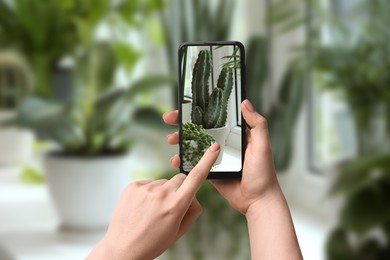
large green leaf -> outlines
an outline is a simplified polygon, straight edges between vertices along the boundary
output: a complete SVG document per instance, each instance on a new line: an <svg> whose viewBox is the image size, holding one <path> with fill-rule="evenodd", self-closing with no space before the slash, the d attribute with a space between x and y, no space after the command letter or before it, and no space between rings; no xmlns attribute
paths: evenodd
<svg viewBox="0 0 390 260"><path fill-rule="evenodd" d="M119 64L123 65L126 70L126 72L130 74L141 57L141 53L138 51L132 46L126 43L115 43L114 46L115 54Z"/></svg>
<svg viewBox="0 0 390 260"><path fill-rule="evenodd" d="M270 26L278 32L283 33L290 31L304 25L305 21L307 20L306 15L306 9L307 1L298 1L293 3L292 1L277 0L273 3L267 11L266 20L267 25Z"/></svg>
<svg viewBox="0 0 390 260"><path fill-rule="evenodd" d="M105 42L101 41L94 44L82 55L77 59L76 76L79 82L79 87L84 89L87 92L98 92L103 91L107 89L112 86L114 75L116 68L117 63L114 48L109 42ZM87 98L84 94L83 99ZM87 88L92 88L90 89L86 89Z"/></svg>
<svg viewBox="0 0 390 260"><path fill-rule="evenodd" d="M269 41L265 37L259 36L250 38L248 46L246 56L247 57L246 64L246 90L248 98L250 99L255 109L260 113L264 115L263 110L264 112L264 96L263 94L264 90L265 82L268 77L270 66L268 54L269 52Z"/></svg>
<svg viewBox="0 0 390 260"><path fill-rule="evenodd" d="M153 90L160 89L163 87L173 83L177 81L176 77L173 77L165 75L149 75L151 76L146 76L133 83L131 87L125 92L125 96L128 101L132 100L133 98L142 93L146 93Z"/></svg>
<svg viewBox="0 0 390 260"><path fill-rule="evenodd" d="M30 97L23 100L18 110L18 115L19 123L23 126L39 126L40 123L45 123L51 120L61 119L64 114L66 114L66 106L55 103L49 102L38 98Z"/></svg>
<svg viewBox="0 0 390 260"><path fill-rule="evenodd" d="M339 166L339 174L337 179L335 183L332 188L332 194L336 194L340 193L344 194L348 198L356 193L361 191L362 189L366 189L372 185L377 182L385 179L390 180L390 155L373 155L375 156L361 158L347 162Z"/></svg>
<svg viewBox="0 0 390 260"><path fill-rule="evenodd" d="M143 107L143 108L136 109L138 110L134 113L134 124L136 124L149 129L154 129L154 130L167 132L168 131L172 131L173 129L172 127L163 122L161 112L152 107Z"/></svg>
<svg viewBox="0 0 390 260"><path fill-rule="evenodd" d="M164 75L150 75L142 78L132 84L129 88L123 89L117 89L106 94L97 99L95 105L96 109L96 113L100 113L102 111L106 111L111 108L114 104L120 100L126 100L126 102L130 102L138 95L143 93L147 93L154 90L160 89L165 86L176 82L176 78L170 76Z"/></svg>
<svg viewBox="0 0 390 260"><path fill-rule="evenodd" d="M296 68L295 64L291 64L284 76L282 82L279 92L277 103L272 106L268 118L271 142L273 150L276 169L280 171L284 170L288 167L292 157L294 136L293 136L295 127L303 100L304 96L304 76L303 72Z"/></svg>
<svg viewBox="0 0 390 260"><path fill-rule="evenodd" d="M85 137L80 127L72 117L72 105L59 104L36 98L27 98L21 102L16 118L11 122L15 125L31 129L37 133L42 138L53 141L60 145L60 147L70 150L78 149L78 147L83 146Z"/></svg>

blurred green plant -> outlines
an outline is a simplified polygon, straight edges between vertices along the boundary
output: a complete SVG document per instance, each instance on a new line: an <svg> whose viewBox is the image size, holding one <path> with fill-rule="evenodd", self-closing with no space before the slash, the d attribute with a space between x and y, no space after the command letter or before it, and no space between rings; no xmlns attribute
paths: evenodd
<svg viewBox="0 0 390 260"><path fill-rule="evenodd" d="M350 18L346 19L332 10L314 10L317 14L319 25L309 39L310 49L310 57L308 65L321 76L322 83L321 87L326 90L337 91L342 93L352 112L358 136L357 140L359 149L358 154L355 158L338 165L338 174L332 189L332 195L342 195L345 201L341 211L338 224L330 234L327 241L326 248L327 258L332 260L345 259L390 259L390 211L388 205L388 201L390 197L390 160L389 149L386 144L386 140L383 140L383 145L372 147L370 139L374 135L371 119L378 114L378 107L385 111L380 115L387 126L387 132L390 133L390 78L389 74L390 66L390 35L388 30L390 6L388 1L379 0L377 1L365 1L356 3L355 7L347 11ZM324 45L321 37L321 30L326 26L328 37L333 40Z"/></svg>
<svg viewBox="0 0 390 260"><path fill-rule="evenodd" d="M267 118L275 166L277 171L284 171L289 167L293 153L293 135L295 127L305 96L306 75L307 71L304 65L305 54L301 50L301 46L293 46L297 52L295 58L289 61L279 86L274 86L278 91L275 99L269 102L269 95L266 90L269 81L272 68L269 54L271 53L274 35L283 35L303 26L308 17L305 11L305 5L313 0L296 2L280 0L272 1L268 6L264 23L266 24L270 34L266 36L257 35L250 38L248 42L246 56L246 94L253 104L254 108L261 114Z"/></svg>
<svg viewBox="0 0 390 260"><path fill-rule="evenodd" d="M358 137L359 155L370 154L375 151L376 147L371 147L369 137L371 131L373 115L382 109L387 126L388 133L390 133L390 122L389 118L390 112L390 73L390 35L387 28L390 23L389 15L390 5L388 1L379 0L357 4L349 12L355 16L353 24L341 16L334 15L331 11L316 10L321 24L326 27L332 43L324 44L321 40L321 27L316 27L312 35L308 40L311 48L309 67L320 75L322 89L337 90L342 93L353 114Z"/></svg>
<svg viewBox="0 0 390 260"><path fill-rule="evenodd" d="M384 107L384 113L386 120L388 131L390 134L390 120L387 118L390 113L390 78L388 74L390 70L390 59L386 57L390 52L387 47L388 43L382 42L377 42L371 37L368 41L363 39L359 40L355 46L348 46L320 47L314 49L312 66L321 77L323 89L340 90L349 106L352 112L358 136L358 146L360 155L369 154L374 152L367 138L372 129L371 120L380 107Z"/></svg>
<svg viewBox="0 0 390 260"><path fill-rule="evenodd" d="M66 56L71 56L81 48L88 48L94 41L96 29L105 21L113 32L112 38L122 34L118 31L123 30L123 24L135 27L142 25L145 15L162 8L162 3L158 0L121 0L117 1L105 0L67 0L63 1L51 0L42 1L38 0L16 0L12 1L0 0L0 48L12 48L18 50L28 59L36 77L36 95L45 98L52 98L52 90L50 79L52 70L57 67L60 60ZM116 49L125 57L136 54L131 45L117 45ZM126 59L122 62L131 61L135 59Z"/></svg>
<svg viewBox="0 0 390 260"><path fill-rule="evenodd" d="M29 67L26 63L24 59L17 53L8 51L2 51L0 54L0 110L12 110L16 108L21 100L30 93L32 92L33 84L33 79L32 74Z"/></svg>
<svg viewBox="0 0 390 260"><path fill-rule="evenodd" d="M113 45L107 42L100 42L95 44L79 57L75 71L77 94L72 101L65 104L31 97L22 102L19 108L17 117L9 123L32 129L45 138L58 144L61 153L66 155L87 156L107 155L125 153L137 139L136 130L139 125L148 122L148 117L156 118L156 114L161 115L154 109L138 107L134 99L139 95L160 88L165 84L172 84L173 78L157 75L152 76L148 75L140 79L127 88L113 88L114 75L117 65Z"/></svg>
<svg viewBox="0 0 390 260"><path fill-rule="evenodd" d="M307 20L307 16L306 9L307 5L317 5L315 0L301 0L297 1L273 0L274 1L269 1L265 18L265 24L275 32L278 34L288 33L295 29L302 26Z"/></svg>
<svg viewBox="0 0 390 260"><path fill-rule="evenodd" d="M305 71L299 59L291 61L278 88L278 95L269 108L264 105L269 96L265 96L265 89L271 65L268 56L270 43L269 39L262 36L255 36L250 39L247 50L246 75L246 92L256 110L261 114L267 118L274 159L275 166L278 171L286 170L290 163L292 157L293 135L296 122L304 99Z"/></svg>
<svg viewBox="0 0 390 260"><path fill-rule="evenodd" d="M173 75L177 75L178 67L178 62L177 51L180 44L185 42L194 41L221 41L228 40L233 17L235 2L231 0L219 0L215 1L201 0L169 0L166 9L160 13L160 17L165 38L165 45L166 55L168 62L169 73ZM176 108L178 100L178 85L176 82L172 89L172 96ZM163 3L165 1L159 0Z"/></svg>
<svg viewBox="0 0 390 260"><path fill-rule="evenodd" d="M23 166L21 173L21 178L24 183L33 184L41 184L46 182L46 179L42 173L42 172L33 167L29 166Z"/></svg>
<svg viewBox="0 0 390 260"><path fill-rule="evenodd" d="M390 197L390 155L382 155L366 156L346 163L340 167L338 178L332 189L332 194L345 196L346 201L340 215L340 223L331 233L328 238L326 248L328 259L334 260L349 259L365 260L370 259L377 260L390 258L390 209L388 206L388 201Z"/></svg>

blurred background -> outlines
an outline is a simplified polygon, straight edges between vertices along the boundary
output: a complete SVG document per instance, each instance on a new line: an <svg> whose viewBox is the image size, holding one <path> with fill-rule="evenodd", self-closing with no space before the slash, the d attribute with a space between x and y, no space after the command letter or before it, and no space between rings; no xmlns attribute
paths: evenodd
<svg viewBox="0 0 390 260"><path fill-rule="evenodd" d="M291 209L299 242L305 259L390 259L390 208L387 203L390 198L390 50L390 3L385 0L366 1L358 0L241 0L62 0L0 0L0 259L83 259L102 236L121 191L129 181L148 178L169 178L178 171L169 166L169 158L177 152L177 147L168 147L164 137L175 129L163 124L160 115L177 107L177 50L182 41L237 40L245 44L247 55L247 95L258 111L267 117L278 176ZM233 211L209 184L205 183L198 195L204 210L202 215L190 232L164 254L160 259L250 259L246 222L243 216Z"/></svg>

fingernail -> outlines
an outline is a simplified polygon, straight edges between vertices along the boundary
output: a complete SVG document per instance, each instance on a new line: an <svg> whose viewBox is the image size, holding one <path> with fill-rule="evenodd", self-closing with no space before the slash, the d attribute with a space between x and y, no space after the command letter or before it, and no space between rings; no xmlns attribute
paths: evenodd
<svg viewBox="0 0 390 260"><path fill-rule="evenodd" d="M210 148L211 151L215 152L219 150L220 149L220 145L218 143L214 143Z"/></svg>
<svg viewBox="0 0 390 260"><path fill-rule="evenodd" d="M244 103L245 107L251 112L254 112L255 110L253 106L249 100L247 99L245 99L243 103Z"/></svg>
<svg viewBox="0 0 390 260"><path fill-rule="evenodd" d="M167 141L171 135L172 134L170 134L166 136Z"/></svg>
<svg viewBox="0 0 390 260"><path fill-rule="evenodd" d="M165 112L162 116L163 121L165 121L165 118L168 113L169 112Z"/></svg>
<svg viewBox="0 0 390 260"><path fill-rule="evenodd" d="M170 158L170 162L171 164L173 160L175 156L174 156Z"/></svg>

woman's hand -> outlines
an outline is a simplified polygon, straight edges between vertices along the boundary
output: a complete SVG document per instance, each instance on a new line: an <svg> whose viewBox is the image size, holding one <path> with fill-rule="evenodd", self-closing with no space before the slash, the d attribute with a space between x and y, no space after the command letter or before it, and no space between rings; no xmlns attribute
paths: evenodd
<svg viewBox="0 0 390 260"><path fill-rule="evenodd" d="M250 127L247 131L247 147L245 153L245 159L243 169L242 180L212 180L211 182L215 187L230 203L235 209L244 214L247 214L248 210L260 200L276 193L281 193L276 177L268 131L266 119L257 113L249 101L247 100L242 102L241 109L245 120ZM174 111L164 114L163 119L167 124L177 125L178 120L178 111ZM167 136L167 142L172 145L179 144L179 134L176 132ZM180 157L176 155L170 160L173 167L180 167Z"/></svg>
<svg viewBox="0 0 390 260"><path fill-rule="evenodd" d="M150 180L140 181L129 184L122 194L114 213L106 235L90 254L87 258L94 259L153 259L160 255L189 229L201 213L201 207L195 196L216 160L220 150L220 146L215 143L207 150L201 160L187 176L183 174L178 174L169 180L164 179L153 181Z"/></svg>
<svg viewBox="0 0 390 260"><path fill-rule="evenodd" d="M248 223L248 229L251 247L251 253L252 259L264 259L268 260L289 259L300 260L302 258L288 206L276 177L267 125L265 118L258 114L248 100L244 100L241 106L243 116L250 128L247 132L247 144L241 182L240 180L215 180L211 181L215 187L230 203L233 207L245 215ZM176 124L178 117L177 110L164 115L164 122L171 124ZM169 144L177 144L179 140L178 134L174 133L166 137ZM175 167L180 166L180 157L174 156L171 160L171 164Z"/></svg>

